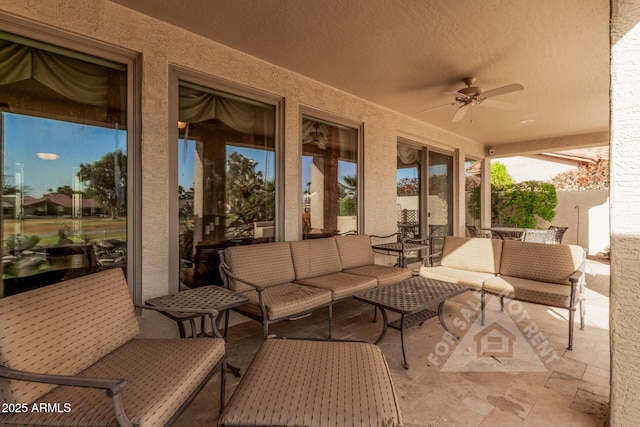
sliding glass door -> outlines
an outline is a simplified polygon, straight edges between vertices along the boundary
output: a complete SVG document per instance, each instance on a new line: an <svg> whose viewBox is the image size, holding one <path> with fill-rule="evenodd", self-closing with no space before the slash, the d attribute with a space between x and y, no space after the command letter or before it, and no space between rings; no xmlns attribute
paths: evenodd
<svg viewBox="0 0 640 427"><path fill-rule="evenodd" d="M438 251L444 236L453 235L453 198L454 194L453 189L453 156L435 151L428 151L428 162L427 166L428 174L427 219L429 234L436 236L434 251Z"/></svg>

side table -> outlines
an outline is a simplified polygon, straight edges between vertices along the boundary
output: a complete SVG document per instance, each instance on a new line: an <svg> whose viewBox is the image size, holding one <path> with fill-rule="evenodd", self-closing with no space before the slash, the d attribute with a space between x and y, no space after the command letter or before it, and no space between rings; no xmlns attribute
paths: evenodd
<svg viewBox="0 0 640 427"><path fill-rule="evenodd" d="M205 309L209 310L213 309L218 312L216 318L211 320L213 334L217 337L223 338L218 329L221 318L225 314L225 340L228 321L229 309L250 302L247 297L220 286L204 286L183 291L176 294L162 296L146 300L145 304L158 308L168 309L159 312L177 322L181 337L186 339L186 333L183 322L190 321L191 337L197 337L195 319L201 318L203 335L204 335L204 314L185 311L171 311L171 309L187 310L191 309L200 310ZM240 370L228 364L229 369L233 371L236 377L240 377Z"/></svg>

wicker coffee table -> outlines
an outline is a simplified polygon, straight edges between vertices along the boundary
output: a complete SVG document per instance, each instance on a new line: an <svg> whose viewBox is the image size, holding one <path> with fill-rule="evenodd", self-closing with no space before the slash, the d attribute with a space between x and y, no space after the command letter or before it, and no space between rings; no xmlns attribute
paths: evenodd
<svg viewBox="0 0 640 427"><path fill-rule="evenodd" d="M413 326L420 325L425 321L437 315L443 328L458 339L457 335L449 330L443 318L442 311L444 304L448 299L465 292L471 289L463 285L416 276L392 285L380 287L354 295L354 299L368 303L380 308L384 322L382 331L375 344L381 342L384 338L389 327L400 331L405 370L409 368L406 355L404 341L404 330ZM402 317L392 322L388 322L386 310L400 313ZM437 311L428 309L438 304Z"/></svg>

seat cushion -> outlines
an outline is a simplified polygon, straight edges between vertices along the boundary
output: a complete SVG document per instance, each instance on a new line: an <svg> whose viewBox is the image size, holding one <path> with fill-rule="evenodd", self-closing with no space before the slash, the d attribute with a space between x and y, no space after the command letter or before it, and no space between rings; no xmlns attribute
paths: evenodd
<svg viewBox="0 0 640 427"><path fill-rule="evenodd" d="M311 287L325 289L331 291L332 297L334 301L350 297L359 292L377 287L377 279L374 277L350 274L343 272L336 273L295 281L300 284Z"/></svg>
<svg viewBox="0 0 640 427"><path fill-rule="evenodd" d="M485 281L492 278L496 277L495 274L470 271L442 266L428 267L424 266L420 268L419 275L422 277L456 283L465 285L477 290L481 290Z"/></svg>
<svg viewBox="0 0 640 427"><path fill-rule="evenodd" d="M338 249L342 265L342 269L346 270L367 265L374 264L374 254L372 248L370 237L367 235L363 234L361 235L336 236L335 239Z"/></svg>
<svg viewBox="0 0 640 427"><path fill-rule="evenodd" d="M446 236L444 242L440 265L457 269L485 273L497 274L500 270L500 261L503 250L502 240L481 238L473 238Z"/></svg>
<svg viewBox="0 0 640 427"><path fill-rule="evenodd" d="M298 280L334 273L342 270L342 266L334 238L322 238L315 239L296 241L291 242L291 250L295 274L295 279Z"/></svg>
<svg viewBox="0 0 640 427"><path fill-rule="evenodd" d="M287 318L296 315L311 311L316 308L330 303L332 299L332 293L327 290L294 283L285 283L280 285L267 288L263 291L263 296L269 320L274 320ZM250 303L237 307L241 311L246 311L257 316L261 317L262 315L257 291L250 291L241 293L250 299Z"/></svg>
<svg viewBox="0 0 640 427"><path fill-rule="evenodd" d="M85 376L111 378L124 378L127 382L122 395L125 412L135 426L152 426L165 425L187 399L217 366L225 352L224 339L208 338L206 339L134 339L98 361L92 366L78 375ZM104 390L64 386L56 388L36 401L46 403L69 403L71 410L66 413L44 412L29 412L21 414L0 415L0 425L26 423L50 426L117 426L111 399L107 397Z"/></svg>
<svg viewBox="0 0 640 427"><path fill-rule="evenodd" d="M261 244L227 247L224 252L225 261L234 275L263 287L267 287L289 282L295 280L295 275L289 242L277 242ZM242 292L255 289L245 283L229 278L229 288L237 292Z"/></svg>
<svg viewBox="0 0 640 427"><path fill-rule="evenodd" d="M351 426L402 426L402 421L398 402L387 363L380 348L372 344L356 342L338 342L270 339L264 342L235 390L219 420L219 425L230 426Z"/></svg>
<svg viewBox="0 0 640 427"><path fill-rule="evenodd" d="M521 278L508 276L499 276L484 282L483 289L487 292L499 295L503 295L520 300L557 307L561 307L566 308L570 307L571 293L571 286L560 284L554 284Z"/></svg>
<svg viewBox="0 0 640 427"><path fill-rule="evenodd" d="M410 278L412 275L412 271L407 268L395 267L371 264L345 270L345 273L373 277L377 278L378 286L386 286Z"/></svg>

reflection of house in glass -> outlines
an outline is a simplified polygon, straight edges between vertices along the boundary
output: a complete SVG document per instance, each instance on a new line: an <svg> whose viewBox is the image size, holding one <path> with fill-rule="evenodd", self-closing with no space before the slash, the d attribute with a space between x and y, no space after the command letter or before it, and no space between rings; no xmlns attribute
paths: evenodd
<svg viewBox="0 0 640 427"><path fill-rule="evenodd" d="M73 212L73 200L70 196L60 193L46 194L39 198L35 198L31 196L24 196L23 208L25 216L72 216ZM103 207L95 199L82 198L82 211L81 216L96 216L105 214ZM3 204L4 214L13 216L13 205L10 200L6 200Z"/></svg>

